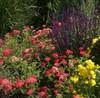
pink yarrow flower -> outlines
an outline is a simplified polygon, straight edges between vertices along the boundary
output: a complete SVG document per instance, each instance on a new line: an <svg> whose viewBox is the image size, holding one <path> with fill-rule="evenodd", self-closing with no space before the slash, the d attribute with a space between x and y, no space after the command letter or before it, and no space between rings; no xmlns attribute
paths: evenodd
<svg viewBox="0 0 100 98"><path fill-rule="evenodd" d="M42 91L38 93L38 96L41 98L47 98L47 94L44 92Z"/></svg>
<svg viewBox="0 0 100 98"><path fill-rule="evenodd" d="M79 47L79 49L81 52L84 48L83 47Z"/></svg>
<svg viewBox="0 0 100 98"><path fill-rule="evenodd" d="M80 55L82 55L82 56L86 54L86 52L84 51L80 51Z"/></svg>
<svg viewBox="0 0 100 98"><path fill-rule="evenodd" d="M33 77L28 78L25 82L25 84L30 84L38 82L37 81L37 79Z"/></svg>
<svg viewBox="0 0 100 98"><path fill-rule="evenodd" d="M15 82L14 86L17 88L22 88L24 86L24 82L19 79L18 78Z"/></svg>
<svg viewBox="0 0 100 98"><path fill-rule="evenodd" d="M55 90L53 91L55 95L57 95L59 91L57 90Z"/></svg>
<svg viewBox="0 0 100 98"><path fill-rule="evenodd" d="M12 90L13 88L12 84L11 83L8 79L4 78L6 79L1 79L0 82L0 84L2 84L4 88L7 92Z"/></svg>
<svg viewBox="0 0 100 98"><path fill-rule="evenodd" d="M68 54L72 55L73 53L73 51L68 49L66 50L66 54Z"/></svg>
<svg viewBox="0 0 100 98"><path fill-rule="evenodd" d="M34 53L35 58L36 57L39 57L39 53Z"/></svg>
<svg viewBox="0 0 100 98"><path fill-rule="evenodd" d="M7 49L2 51L3 56L9 56L10 54L13 50L11 49Z"/></svg>
<svg viewBox="0 0 100 98"><path fill-rule="evenodd" d="M45 61L48 62L51 60L49 57L44 58Z"/></svg>
<svg viewBox="0 0 100 98"><path fill-rule="evenodd" d="M57 58L58 58L59 54L58 53L54 53L53 52L52 57Z"/></svg>
<svg viewBox="0 0 100 98"><path fill-rule="evenodd" d="M34 91L29 88L27 88L26 94L28 95L32 95Z"/></svg>

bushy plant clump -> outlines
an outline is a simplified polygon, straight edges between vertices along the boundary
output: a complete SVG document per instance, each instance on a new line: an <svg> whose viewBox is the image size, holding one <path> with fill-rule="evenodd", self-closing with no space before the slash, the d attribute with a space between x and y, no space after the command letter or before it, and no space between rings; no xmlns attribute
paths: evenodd
<svg viewBox="0 0 100 98"><path fill-rule="evenodd" d="M92 43L93 38L95 38L98 34L99 24L99 20L98 18L93 16L91 19L85 14L80 10L75 11L73 8L73 10L69 9L66 10L68 11L64 11L61 16L61 20L60 23L58 17L54 14L53 13L52 19L52 23L53 33L51 33L51 37L55 46L57 50L57 51L62 52L66 50L67 49L65 48L74 50L74 53L75 51L78 56L78 48L81 46L83 46L85 49L91 45Z"/></svg>
<svg viewBox="0 0 100 98"><path fill-rule="evenodd" d="M91 47L90 48L90 49L88 47L88 52L90 50L91 56L92 54L91 58L95 63L100 65L100 37L93 39L93 42Z"/></svg>
<svg viewBox="0 0 100 98"><path fill-rule="evenodd" d="M97 96L94 93L94 89L98 81L96 81L97 76L96 75L96 70L99 70L100 67L91 60L89 59L90 55L90 54L87 53L83 47L81 47L77 50L79 50L80 57L78 58L74 56L74 52L70 49L66 49L63 54L61 54L54 49L56 48L52 43L52 39L49 38L49 34L51 34L52 30L44 25L42 30L35 31L37 30L31 30L30 28L26 27L24 28L23 32L22 32L18 30L14 30L6 35L4 38L0 40L0 87L0 91L5 95L10 96L8 97L13 97L17 96L17 98L23 96L21 97L32 98L67 98L65 97L72 98L85 98L89 97L94 98ZM21 40L20 35L21 32L23 36L23 40Z"/></svg>

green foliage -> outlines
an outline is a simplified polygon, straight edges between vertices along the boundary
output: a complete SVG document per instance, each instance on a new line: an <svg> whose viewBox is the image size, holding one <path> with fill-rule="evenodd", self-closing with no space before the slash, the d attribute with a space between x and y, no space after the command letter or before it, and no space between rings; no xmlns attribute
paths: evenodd
<svg viewBox="0 0 100 98"><path fill-rule="evenodd" d="M70 8L70 9L74 7L75 8L77 9L77 7L78 9L81 3L80 0L50 0L47 5L49 10L48 9L48 14L47 21L48 19L47 23L51 23L51 15L53 12L56 13L60 20L60 17L62 13L62 11L68 9L66 8Z"/></svg>
<svg viewBox="0 0 100 98"><path fill-rule="evenodd" d="M93 44L93 48L91 48L91 53L93 57L94 55L93 60L95 63L100 65L100 37L97 42Z"/></svg>
<svg viewBox="0 0 100 98"><path fill-rule="evenodd" d="M92 17L95 10L95 8L99 2L97 1L99 0L82 0L82 4L81 8L83 12L85 12L88 16L89 17L91 18Z"/></svg>
<svg viewBox="0 0 100 98"><path fill-rule="evenodd" d="M34 5L37 3L37 0L0 0L0 34L1 34L0 36L3 36L4 34L4 33L8 32L13 29L19 29L19 28L24 26L25 25L29 24L29 20L34 17L38 15L38 12L36 11L38 8L38 7Z"/></svg>

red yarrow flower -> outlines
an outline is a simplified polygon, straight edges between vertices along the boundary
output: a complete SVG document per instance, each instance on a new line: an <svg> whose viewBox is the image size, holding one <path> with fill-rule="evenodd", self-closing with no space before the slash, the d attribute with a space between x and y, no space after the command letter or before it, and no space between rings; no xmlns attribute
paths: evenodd
<svg viewBox="0 0 100 98"><path fill-rule="evenodd" d="M26 95L32 95L34 91L29 88L27 88Z"/></svg>
<svg viewBox="0 0 100 98"><path fill-rule="evenodd" d="M63 59L61 62L61 64L62 64L66 65L67 63L67 61Z"/></svg>
<svg viewBox="0 0 100 98"><path fill-rule="evenodd" d="M20 30L14 30L10 32L9 35L18 34L22 33L21 32Z"/></svg>
<svg viewBox="0 0 100 98"><path fill-rule="evenodd" d="M2 79L1 84L4 85L12 85L10 81L6 78L4 79Z"/></svg>
<svg viewBox="0 0 100 98"><path fill-rule="evenodd" d="M52 69L50 70L48 70L43 73L46 75L50 75L52 73Z"/></svg>
<svg viewBox="0 0 100 98"><path fill-rule="evenodd" d="M52 70L53 74L54 73L60 72L59 71L58 67L53 66L51 70Z"/></svg>
<svg viewBox="0 0 100 98"><path fill-rule="evenodd" d="M54 58L58 58L59 54L57 53L53 53L52 56Z"/></svg>
<svg viewBox="0 0 100 98"><path fill-rule="evenodd" d="M66 55L63 55L59 57L59 59L60 61L66 58Z"/></svg>
<svg viewBox="0 0 100 98"><path fill-rule="evenodd" d="M12 33L15 34L20 34L22 32L19 30L13 30Z"/></svg>
<svg viewBox="0 0 100 98"><path fill-rule="evenodd" d="M43 32L43 30L38 30L37 33L38 34Z"/></svg>
<svg viewBox="0 0 100 98"><path fill-rule="evenodd" d="M39 57L39 53L34 53L35 58L36 57Z"/></svg>
<svg viewBox="0 0 100 98"><path fill-rule="evenodd" d="M25 84L30 84L38 82L37 81L37 79L33 77L28 78L25 82Z"/></svg>
<svg viewBox="0 0 100 98"><path fill-rule="evenodd" d="M2 51L3 56L9 56L10 54L13 50L11 49L7 49Z"/></svg>
<svg viewBox="0 0 100 98"><path fill-rule="evenodd" d="M23 52L22 57L27 57L31 54L27 53L24 53Z"/></svg>
<svg viewBox="0 0 100 98"><path fill-rule="evenodd" d="M53 63L59 63L60 60L58 59L53 61L55 62Z"/></svg>
<svg viewBox="0 0 100 98"><path fill-rule="evenodd" d="M38 93L38 96L41 98L46 98L46 93L42 91Z"/></svg>
<svg viewBox="0 0 100 98"><path fill-rule="evenodd" d="M68 49L66 50L66 54L68 54L72 55L73 53L73 51Z"/></svg>
<svg viewBox="0 0 100 98"><path fill-rule="evenodd" d="M82 55L82 56L86 54L86 52L84 51L80 51L80 55Z"/></svg>
<svg viewBox="0 0 100 98"><path fill-rule="evenodd" d="M3 85L4 88L7 92L12 90L13 88L11 82L7 79L6 78L4 79L1 78L0 80L0 84Z"/></svg>
<svg viewBox="0 0 100 98"><path fill-rule="evenodd" d="M79 49L81 52L84 48L83 47L79 47Z"/></svg>
<svg viewBox="0 0 100 98"><path fill-rule="evenodd" d="M18 78L15 82L14 87L18 88L22 88L24 86L24 82L19 79Z"/></svg>
<svg viewBox="0 0 100 98"><path fill-rule="evenodd" d="M45 61L48 62L51 60L49 57L44 58Z"/></svg>
<svg viewBox="0 0 100 98"><path fill-rule="evenodd" d="M31 40L32 44L36 44L40 41L39 40L33 39Z"/></svg>
<svg viewBox="0 0 100 98"><path fill-rule="evenodd" d="M40 88L35 89L38 91L40 91Z"/></svg>
<svg viewBox="0 0 100 98"><path fill-rule="evenodd" d="M53 91L55 95L57 95L59 91L57 90L55 90Z"/></svg>
<svg viewBox="0 0 100 98"><path fill-rule="evenodd" d="M29 53L30 49L28 48L24 50L23 49L23 53Z"/></svg>
<svg viewBox="0 0 100 98"><path fill-rule="evenodd" d="M41 50L45 48L45 45L43 44L40 45L36 47Z"/></svg>
<svg viewBox="0 0 100 98"><path fill-rule="evenodd" d="M13 86L11 85L4 85L4 89L8 92L12 90L13 88Z"/></svg>
<svg viewBox="0 0 100 98"><path fill-rule="evenodd" d="M44 62L43 61L41 65L43 66L46 66L46 63Z"/></svg>
<svg viewBox="0 0 100 98"><path fill-rule="evenodd" d="M45 90L49 87L46 86L41 87Z"/></svg>

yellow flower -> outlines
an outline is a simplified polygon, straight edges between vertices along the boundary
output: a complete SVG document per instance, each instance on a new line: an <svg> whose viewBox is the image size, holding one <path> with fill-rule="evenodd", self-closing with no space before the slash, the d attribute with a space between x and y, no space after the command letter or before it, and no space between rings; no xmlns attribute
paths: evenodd
<svg viewBox="0 0 100 98"><path fill-rule="evenodd" d="M73 90L73 94L76 94L76 90Z"/></svg>
<svg viewBox="0 0 100 98"><path fill-rule="evenodd" d="M84 77L85 79L87 76L87 71L86 67L82 66L83 65L78 65L78 67L79 75Z"/></svg>
<svg viewBox="0 0 100 98"><path fill-rule="evenodd" d="M91 61L93 60L88 59L90 60L86 60L85 63L87 64L86 68L90 70L96 69L95 68L94 62Z"/></svg>
<svg viewBox="0 0 100 98"><path fill-rule="evenodd" d="M100 67L98 64L94 67L97 69L99 69Z"/></svg>
<svg viewBox="0 0 100 98"><path fill-rule="evenodd" d="M96 81L93 79L91 79L90 82L92 86L95 86L96 85Z"/></svg>
<svg viewBox="0 0 100 98"><path fill-rule="evenodd" d="M76 76L69 78L75 83L77 83L79 79L78 75L74 75Z"/></svg>
<svg viewBox="0 0 100 98"><path fill-rule="evenodd" d="M96 56L92 56L92 59L96 58L94 57Z"/></svg>
<svg viewBox="0 0 100 98"><path fill-rule="evenodd" d="M92 69L90 72L92 78L95 79L96 77L96 75L94 71Z"/></svg>
<svg viewBox="0 0 100 98"><path fill-rule="evenodd" d="M91 51L91 50L88 46L87 51L89 54Z"/></svg>
<svg viewBox="0 0 100 98"><path fill-rule="evenodd" d="M98 40L98 38L93 39L93 42L91 43L95 44Z"/></svg>
<svg viewBox="0 0 100 98"><path fill-rule="evenodd" d="M87 80L85 80L84 83L87 84L90 82Z"/></svg>

